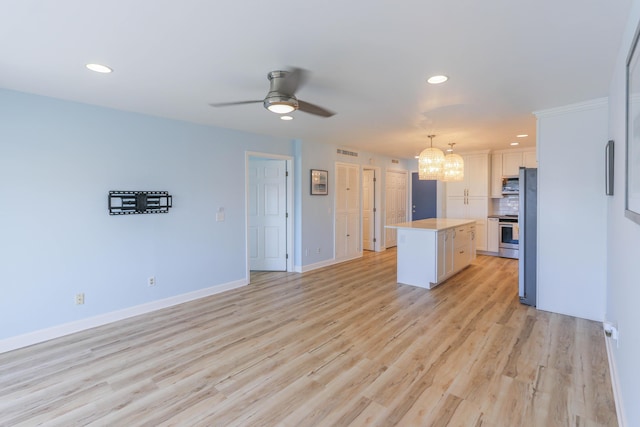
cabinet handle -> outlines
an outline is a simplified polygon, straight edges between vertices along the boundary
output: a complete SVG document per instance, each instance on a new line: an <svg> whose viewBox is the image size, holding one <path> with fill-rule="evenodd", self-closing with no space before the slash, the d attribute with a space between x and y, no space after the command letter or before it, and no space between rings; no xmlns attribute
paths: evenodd
<svg viewBox="0 0 640 427"><path fill-rule="evenodd" d="M464 250L462 250L458 253L463 254L464 252Z"/></svg>
<svg viewBox="0 0 640 427"><path fill-rule="evenodd" d="M350 237L349 233L348 235L347 233L346 237Z"/></svg>

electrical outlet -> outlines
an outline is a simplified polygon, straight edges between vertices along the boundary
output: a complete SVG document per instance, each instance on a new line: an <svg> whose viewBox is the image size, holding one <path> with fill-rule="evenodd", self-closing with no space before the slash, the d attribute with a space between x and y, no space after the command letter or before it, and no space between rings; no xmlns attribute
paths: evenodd
<svg viewBox="0 0 640 427"><path fill-rule="evenodd" d="M75 304L78 305L83 305L85 301L84 293L77 293L75 297Z"/></svg>
<svg viewBox="0 0 640 427"><path fill-rule="evenodd" d="M148 286L154 286L156 285L156 281L154 276L152 276L148 278Z"/></svg>
<svg viewBox="0 0 640 427"><path fill-rule="evenodd" d="M316 253L319 254L321 253L321 248L317 248Z"/></svg>

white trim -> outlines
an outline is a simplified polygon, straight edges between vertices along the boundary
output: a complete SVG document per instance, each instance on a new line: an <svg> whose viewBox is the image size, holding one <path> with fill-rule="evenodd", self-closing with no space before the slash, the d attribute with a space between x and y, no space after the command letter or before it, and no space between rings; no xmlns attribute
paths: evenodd
<svg viewBox="0 0 640 427"><path fill-rule="evenodd" d="M0 353L2 353L64 336L77 332L104 325L128 318L144 314L213 295L247 285L247 278L210 287L131 307L71 322L9 338L0 340Z"/></svg>
<svg viewBox="0 0 640 427"><path fill-rule="evenodd" d="M625 427L627 424L624 415L622 395L620 388L615 360L613 355L612 338L608 338L603 332L604 335L609 366L610 376L611 380L618 423L619 427Z"/></svg>
<svg viewBox="0 0 640 427"><path fill-rule="evenodd" d="M362 258L363 254L361 253L351 258L336 260L335 258L318 262L318 263L311 264L303 266L297 266L297 272L301 273L305 273L311 271L341 263L354 260L355 259Z"/></svg>
<svg viewBox="0 0 640 427"><path fill-rule="evenodd" d="M584 111L601 108L605 107L606 108L608 104L608 98L599 98L592 100L584 102L572 104L564 106L542 110L534 111L533 113L537 118L541 118L555 116L570 113Z"/></svg>

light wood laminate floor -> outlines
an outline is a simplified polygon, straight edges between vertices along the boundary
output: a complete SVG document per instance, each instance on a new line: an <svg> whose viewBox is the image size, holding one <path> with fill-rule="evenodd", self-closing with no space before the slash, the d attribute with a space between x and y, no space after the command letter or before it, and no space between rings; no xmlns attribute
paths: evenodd
<svg viewBox="0 0 640 427"><path fill-rule="evenodd" d="M395 249L380 253L365 253L364 258L304 274L288 273L254 273L249 286L0 355L0 425L199 426L393 426L617 426L601 324L595 322L539 311L519 304L517 294L517 260L481 256L468 268L432 291L396 284Z"/></svg>

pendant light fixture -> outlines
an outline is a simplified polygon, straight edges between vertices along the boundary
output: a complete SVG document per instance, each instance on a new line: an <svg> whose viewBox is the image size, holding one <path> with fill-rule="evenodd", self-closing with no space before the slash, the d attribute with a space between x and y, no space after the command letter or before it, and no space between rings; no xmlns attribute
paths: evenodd
<svg viewBox="0 0 640 427"><path fill-rule="evenodd" d="M456 143L449 143L450 147L449 154L445 156L443 168L443 181L447 182L451 182L462 181L464 178L464 162L463 158L459 155L453 153L453 147Z"/></svg>
<svg viewBox="0 0 640 427"><path fill-rule="evenodd" d="M436 135L428 135L431 141L430 147L423 150L420 154L418 163L419 175L419 180L435 180L442 179L443 175L443 168L445 157L443 151L437 148L433 148L433 138Z"/></svg>

